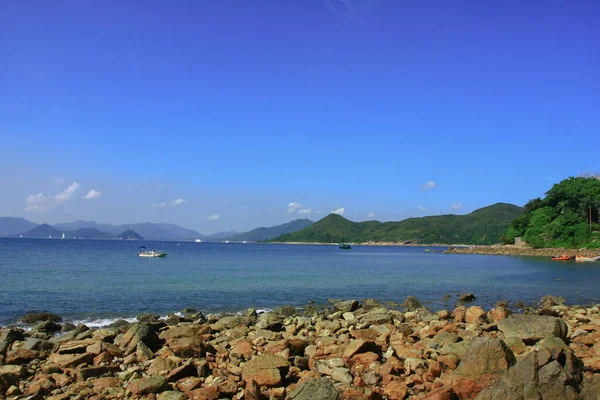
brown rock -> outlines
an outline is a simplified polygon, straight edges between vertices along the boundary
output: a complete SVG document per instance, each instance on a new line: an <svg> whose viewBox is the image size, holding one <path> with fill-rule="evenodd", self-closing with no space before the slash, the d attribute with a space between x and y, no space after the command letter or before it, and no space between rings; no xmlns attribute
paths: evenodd
<svg viewBox="0 0 600 400"><path fill-rule="evenodd" d="M243 380L246 381L255 380L259 385L272 386L279 386L289 370L289 364L287 360L282 357L274 355L261 355L263 356L258 356L245 363L242 369Z"/></svg>
<svg viewBox="0 0 600 400"><path fill-rule="evenodd" d="M457 368L452 374L453 388L454 392L461 398L473 399L481 391L495 382L499 381L500 376L510 368L516 361L513 354L503 341L497 338L478 337L473 340L467 352Z"/></svg>
<svg viewBox="0 0 600 400"><path fill-rule="evenodd" d="M173 382L178 381L183 378L197 376L197 369L195 365L190 361L177 368L176 368L169 372L166 378L168 382Z"/></svg>
<svg viewBox="0 0 600 400"><path fill-rule="evenodd" d="M114 358L111 354L107 352L104 352L98 355L99 356L94 357L93 362L94 365L99 365L105 363L111 363Z"/></svg>
<svg viewBox="0 0 600 400"><path fill-rule="evenodd" d="M94 355L86 353L76 354L64 354L52 353L48 359L49 362L55 363L64 368L73 368L79 365L84 364L93 364Z"/></svg>
<svg viewBox="0 0 600 400"><path fill-rule="evenodd" d="M246 382L246 386L244 392L244 400L261 400L261 394L260 387L256 381L252 380Z"/></svg>
<svg viewBox="0 0 600 400"><path fill-rule="evenodd" d="M361 339L367 341L374 341L379 337L379 333L373 329L369 328L367 329L359 329L351 331L350 334L353 338L357 339Z"/></svg>
<svg viewBox="0 0 600 400"><path fill-rule="evenodd" d="M377 373L383 378L389 375L398 375L404 371L404 363L396 357L392 356L387 359L385 363L380 366L376 369L376 373Z"/></svg>
<svg viewBox="0 0 600 400"><path fill-rule="evenodd" d="M54 381L51 377L43 376L30 384L24 392L24 395L28 396L39 395L43 395L48 393L53 390L56 386Z"/></svg>
<svg viewBox="0 0 600 400"><path fill-rule="evenodd" d="M465 318L465 322L468 324L475 324L479 325L480 323L485 322L486 312L479 306L470 306L466 311Z"/></svg>
<svg viewBox="0 0 600 400"><path fill-rule="evenodd" d="M506 307L502 306L498 306L496 307L491 309L490 312L490 321L493 322L497 323L504 319L505 319L512 314L511 310Z"/></svg>
<svg viewBox="0 0 600 400"><path fill-rule="evenodd" d="M408 391L408 388L405 383L398 381L390 381L384 388L384 395L390 400L401 400L405 398Z"/></svg>
<svg viewBox="0 0 600 400"><path fill-rule="evenodd" d="M119 387L121 386L121 382L116 378L112 377L106 377L102 378L99 378L92 381L93 388L94 392L99 393L101 393L107 389L113 387Z"/></svg>
<svg viewBox="0 0 600 400"><path fill-rule="evenodd" d="M165 390L168 386L165 378L161 376L154 376L140 379L129 382L127 388L133 395L140 396L151 394L159 393Z"/></svg>
<svg viewBox="0 0 600 400"><path fill-rule="evenodd" d="M452 389L452 387L448 386L444 386L442 387L434 390L422 397L422 400L451 400L455 399L455 395Z"/></svg>
<svg viewBox="0 0 600 400"><path fill-rule="evenodd" d="M245 339L237 342L232 348L229 355L236 357L242 357L248 361L255 352L253 348L252 341Z"/></svg>
<svg viewBox="0 0 600 400"><path fill-rule="evenodd" d="M218 400L220 396L218 387L213 386L197 389L187 393L190 400Z"/></svg>
<svg viewBox="0 0 600 400"><path fill-rule="evenodd" d="M202 385L203 382L202 379L197 378L193 377L186 377L188 378L183 378L177 381L176 384L177 388L183 392L188 392L198 388Z"/></svg>
<svg viewBox="0 0 600 400"><path fill-rule="evenodd" d="M466 311L466 307L462 306L460 306L456 308L455 309L451 315L455 323L464 322L465 322Z"/></svg>
<svg viewBox="0 0 600 400"><path fill-rule="evenodd" d="M177 368L177 363L169 358L159 358L154 359L148 369L147 373L152 376L155 375L160 375L164 376L168 374L173 370Z"/></svg>
<svg viewBox="0 0 600 400"><path fill-rule="evenodd" d="M369 352L377 352L381 350L374 342L363 340L365 339L357 339L351 341L346 347L343 353L342 357L345 361L349 359L356 354L360 353Z"/></svg>
<svg viewBox="0 0 600 400"><path fill-rule="evenodd" d="M39 352L21 348L12 350L7 353L5 361L6 364L10 364L17 365L26 364L33 360L41 357L41 354Z"/></svg>
<svg viewBox="0 0 600 400"><path fill-rule="evenodd" d="M369 367L375 361L379 360L379 355L375 353L371 352L356 354L347 361L354 369L357 365L361 365L365 367Z"/></svg>

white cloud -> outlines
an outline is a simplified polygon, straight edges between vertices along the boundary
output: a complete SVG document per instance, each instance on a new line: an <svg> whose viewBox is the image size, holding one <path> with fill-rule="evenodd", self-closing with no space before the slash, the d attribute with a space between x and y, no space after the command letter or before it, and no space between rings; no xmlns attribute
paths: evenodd
<svg viewBox="0 0 600 400"><path fill-rule="evenodd" d="M452 208L452 209L456 210L460 210L462 207L462 203L460 202L452 202L451 206Z"/></svg>
<svg viewBox="0 0 600 400"><path fill-rule="evenodd" d="M374 218L375 216L375 212L369 212L367 215L368 218Z"/></svg>
<svg viewBox="0 0 600 400"><path fill-rule="evenodd" d="M100 192L95 190L95 189L91 189L83 198L83 199L90 200L101 196L103 194Z"/></svg>
<svg viewBox="0 0 600 400"><path fill-rule="evenodd" d="M206 218L211 221L217 220L221 217L219 215L215 214L213 215L212 215L208 217Z"/></svg>
<svg viewBox="0 0 600 400"><path fill-rule="evenodd" d="M171 207L176 207L181 205L185 203L185 200L179 198L170 202Z"/></svg>
<svg viewBox="0 0 600 400"><path fill-rule="evenodd" d="M158 208L173 207L177 207L187 202L183 199L179 198L173 201L156 203L152 204L152 207Z"/></svg>
<svg viewBox="0 0 600 400"><path fill-rule="evenodd" d="M39 194L35 194L29 195L26 199L26 206L24 210L28 212L38 212L42 213L46 212L54 206L52 199L48 197L42 193L37 193Z"/></svg>
<svg viewBox="0 0 600 400"><path fill-rule="evenodd" d="M298 211L298 210L303 208L303 206L301 203L295 202L290 202L288 206L288 213L292 213Z"/></svg>
<svg viewBox="0 0 600 400"><path fill-rule="evenodd" d="M337 209L331 211L331 213L341 215L343 215L345 211L345 208L343 207L341 207Z"/></svg>
<svg viewBox="0 0 600 400"><path fill-rule="evenodd" d="M427 211L427 208L421 205L420 204L417 208L422 211Z"/></svg>
<svg viewBox="0 0 600 400"><path fill-rule="evenodd" d="M305 208L298 210L298 213L301 214L308 215L306 214L311 214L313 212L312 208L303 209Z"/></svg>
<svg viewBox="0 0 600 400"><path fill-rule="evenodd" d="M60 193L59 194L55 196L55 200L60 201L65 201L70 200L75 193L80 187L81 185L76 182L73 182L72 184Z"/></svg>
<svg viewBox="0 0 600 400"><path fill-rule="evenodd" d="M436 182L429 180L431 181L428 181L420 187L424 190L430 190L438 186Z"/></svg>

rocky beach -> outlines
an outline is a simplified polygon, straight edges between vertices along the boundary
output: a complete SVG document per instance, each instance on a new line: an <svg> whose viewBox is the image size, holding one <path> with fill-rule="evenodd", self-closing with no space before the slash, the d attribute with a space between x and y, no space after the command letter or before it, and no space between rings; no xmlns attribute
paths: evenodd
<svg viewBox="0 0 600 400"><path fill-rule="evenodd" d="M544 248L540 248L538 249L527 246L503 245L497 244L499 245L487 246L478 245L466 246L449 246L445 253L452 254L472 254L495 255L533 256L536 257L550 257L558 255L566 254L570 256L576 256L593 257L600 256L600 249L590 249Z"/></svg>
<svg viewBox="0 0 600 400"><path fill-rule="evenodd" d="M416 298L410 297L399 307L392 309L372 300L335 302L331 307L309 308L302 311L287 307L259 314L251 308L241 315L206 315L191 309L163 320L151 315L140 316L136 324L120 321L108 327L92 329L84 325L61 324L60 317L47 313L25 316L32 329L5 327L0 330L0 399L187 399L206 400L229 399L331 400L340 399L529 399L599 399L600 386L600 306L564 306L559 298L545 296L536 307L526 308L522 314L513 313L504 303L487 310L469 303L475 296L464 296L453 310L427 311Z"/></svg>

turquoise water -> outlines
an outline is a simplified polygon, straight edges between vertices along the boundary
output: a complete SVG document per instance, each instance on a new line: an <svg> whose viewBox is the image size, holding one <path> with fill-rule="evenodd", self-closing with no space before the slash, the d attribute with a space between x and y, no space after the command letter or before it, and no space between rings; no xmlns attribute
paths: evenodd
<svg viewBox="0 0 600 400"><path fill-rule="evenodd" d="M423 247L388 247L354 246L352 250L341 250L334 246L214 243L171 242L84 240L22 239L0 238L0 324L12 323L25 313L32 310L49 310L68 320L94 320L103 318L132 317L146 311L162 315L190 307L208 312L239 311L249 307L270 308L286 305L304 306L310 299L322 304L333 298L373 298L383 301L402 302L408 294L415 296L432 309L452 307L458 293L470 291L477 297L475 304L489 307L499 300L532 302L549 293L565 297L569 303L587 304L600 301L600 263L553 262L541 258L425 253ZM165 259L147 259L136 256L139 245L170 251ZM450 300L444 301L444 295L451 295Z"/></svg>

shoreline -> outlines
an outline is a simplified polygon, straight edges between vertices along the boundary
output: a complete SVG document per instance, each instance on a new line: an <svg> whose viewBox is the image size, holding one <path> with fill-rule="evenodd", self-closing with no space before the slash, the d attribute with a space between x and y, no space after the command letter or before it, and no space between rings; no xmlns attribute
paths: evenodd
<svg viewBox="0 0 600 400"><path fill-rule="evenodd" d="M205 315L192 311L164 320L150 318L138 323L122 323L103 328L91 328L81 324L59 332L67 324L41 320L30 332L15 328L0 328L0 397L14 399L27 397L63 400L76 397L93 399L154 398L159 400L212 399L351 399L472 398L485 391L485 398L498 398L524 384L522 371L533 369L532 380L525 383L545 398L594 398L600 388L600 349L596 342L600 331L600 304L584 307L563 305L561 298L546 296L523 314L513 313L509 307L499 304L489 310L465 301L454 308L431 312L423 308L418 300L410 296L402 303L403 312L372 301L345 300L305 314L286 307L259 314L253 308L234 316ZM547 386L536 376L543 376L551 366L552 375L570 379L555 379Z"/></svg>

